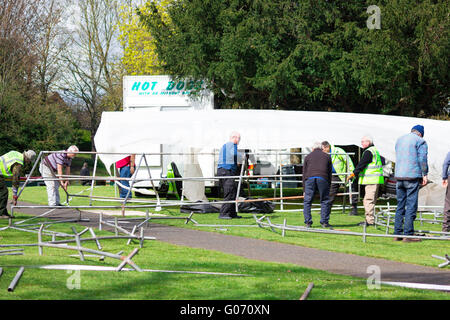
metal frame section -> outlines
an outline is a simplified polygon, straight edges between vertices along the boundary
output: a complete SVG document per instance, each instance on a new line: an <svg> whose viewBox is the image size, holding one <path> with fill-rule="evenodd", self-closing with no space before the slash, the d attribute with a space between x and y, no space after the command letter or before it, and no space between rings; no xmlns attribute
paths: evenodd
<svg viewBox="0 0 450 320"><path fill-rule="evenodd" d="M327 229L312 228L308 228L304 226L297 226L287 225L286 218L283 224L275 224L271 222L269 218L264 216L258 219L254 214L255 223L256 222L260 228L270 228L274 233L277 230L281 230L281 234L284 238L286 231L297 231L317 233L334 234L347 235L358 236L362 237L364 243L366 242L366 238L369 237L394 238L399 236L397 235L385 234L381 234L367 233L365 224L363 227L363 232L355 232L339 230ZM450 233L442 233L442 236L438 237L429 237L417 235L408 236L404 235L400 236L403 238L417 238L429 240L443 240L447 241L450 240ZM263 222L264 217L267 222Z"/></svg>
<svg viewBox="0 0 450 320"><path fill-rule="evenodd" d="M13 214L14 208L45 208L52 209L41 215L42 217L58 209L69 208L78 210L83 209L103 208L104 209L114 209L121 208L123 217L125 214L125 208L155 208L184 205L189 204L198 204L198 202L186 201L181 198L181 201L161 200L155 187L154 181L168 180L169 181L200 181L226 179L234 179L238 180L238 190L236 199L229 201L218 201L214 204L234 203L236 206L241 202L273 201L275 200L280 201L280 211L284 211L283 204L290 204L301 205L301 203L284 203L283 200L302 199L304 196L298 196L284 197L282 193L283 191L283 178L296 177L301 177L301 174L289 174L283 175L280 155L305 155L308 153L295 152L275 153L280 170L280 174L270 175L258 175L246 176L245 165L242 165L239 175L227 177L198 177L176 178L156 178L152 177L149 168L148 171L148 179L137 179L137 173L130 178L104 177L99 177L95 176L98 159L99 154L116 154L125 155L130 153L111 153L89 152L80 152L78 153L95 154L95 164L93 176L89 177L72 175L63 175L59 177L40 179L34 179L34 181L44 181L60 179L61 178L69 180L91 179L90 195L86 196L78 194L71 194L67 193L67 204L72 197L89 197L90 202L89 205L79 206L40 206L36 205L20 206L13 206L11 210ZM133 190L133 185L138 181L150 181L157 200L141 201L136 202L136 199L105 197L98 197L93 195L94 181L116 181L114 182L126 180L131 182L128 194ZM239 195L240 189L244 180L248 181L257 178L280 178L272 181L280 182L280 197L253 199L239 199ZM389 212L393 207L388 204L387 207L379 207L380 215L375 212L376 220L376 226L386 226L386 236L388 236L390 225L390 216L393 214ZM204 153L192 153L138 153L141 157L135 172L140 171L143 160L148 168L147 156L156 155L199 155ZM284 236L286 230L299 230L304 231L302 227L287 226L285 221L284 226L272 224L267 217L268 224L264 224L261 220L257 220L258 226L267 226L274 230L274 228L281 228ZM25 182L17 195L20 196L37 166L37 164L45 153L51 153L57 151L41 151L36 159L32 169ZM122 201L121 205L109 205L95 206L91 204L93 199L112 201ZM99 228L103 224L108 225L115 228L116 237L119 231L128 232L119 226L116 218L114 226L102 221L102 216L100 218ZM345 197L348 196L351 204L351 184L348 184L349 192L339 193L340 196L344 196L343 210L345 211ZM146 218L140 225L140 226L152 219L169 219L175 217L148 217L148 210ZM198 225L196 221L192 219L192 214L188 217L177 217L175 218L186 219L186 224L190 221ZM335 230L331 233L362 235L359 233L350 233ZM25 221L18 222L12 225L10 220L10 226L16 228ZM429 231L428 233L434 233L442 235L447 238L448 233L433 232ZM307 229L307 231L322 232L320 229ZM266 155L273 155L273 153L252 153L255 155L261 154ZM420 222L427 220L422 218L422 212L420 212ZM126 234L133 236L136 230ZM364 229L363 235L364 241L367 234ZM384 224L386 214L388 221ZM436 222L436 211L433 222ZM346 153L347 159L351 153ZM349 175L351 172L347 172L343 175ZM60 236L69 236L67 235L57 234ZM275 193L277 188L275 183ZM126 204L131 202L136 204ZM377 237L381 235L372 235ZM212 153L205 153L209 155Z"/></svg>
<svg viewBox="0 0 450 320"><path fill-rule="evenodd" d="M374 217L375 217L375 228L380 227L385 227L385 233L389 234L390 229L391 230L395 228L390 224L395 220L390 217L395 216L396 206L393 206L388 203L386 206L376 206ZM440 211L443 211L443 206L420 206L418 212L418 217L414 220L420 222L421 227L424 223L437 224L442 224L443 213ZM450 232L433 231L425 230L415 230L416 233L421 234L433 234L445 236L450 236ZM428 219L423 216L432 216L434 219ZM431 239L428 236L427 239Z"/></svg>
<svg viewBox="0 0 450 320"><path fill-rule="evenodd" d="M142 270L130 259L138 253L139 249L135 248L129 255L125 256L102 251L100 240L107 239L128 239L128 245L133 238L139 240L140 248L142 248L144 240L154 240L157 238L144 236L143 227L140 228L140 235L134 235L134 231L131 233L125 229L118 226L118 224L112 225L105 223L109 226L115 227L115 236L107 236L97 237L92 229L93 228L86 228L80 232L79 232L72 226L73 235L69 235L58 233L47 233L52 236L52 241L43 241L43 235L44 228L50 226L47 224L41 223L37 232L37 243L29 244L10 244L0 245L0 247L37 246L39 251L39 255L42 256L44 247L48 247L78 251L78 255L81 261L85 261L84 252L92 253L102 258L107 257L120 260L122 261L115 270L120 271L127 263L137 271L141 272ZM94 241L98 249L98 250L90 249L82 246L82 241ZM72 237L69 239L56 241L55 236L61 236ZM90 238L82 238L82 235L86 233L88 230L92 237ZM0 252L6 252L17 251L21 249L12 249L1 251ZM14 227L15 230L27 231L27 229ZM71 242L75 242L77 246L72 246L66 245ZM119 232L126 234L125 236L119 235Z"/></svg>
<svg viewBox="0 0 450 320"><path fill-rule="evenodd" d="M386 206L375 206L379 211L375 215L375 228L380 227L385 227L386 231L384 235L380 234L367 233L365 224L363 227L363 232L354 232L342 230L310 228L303 226L297 226L287 225L287 219L284 219L283 224L275 224L270 221L270 218L264 215L259 218L253 215L256 225L241 225L207 224L195 224L196 227L209 227L222 228L224 230L223 228L234 227L253 227L270 228L274 233L277 230L281 230L281 234L284 238L286 231L301 231L317 233L339 234L346 235L361 236L366 243L366 237L383 237L394 238L399 236L389 234L390 229L393 227L389 226L390 217L396 212L386 211L387 207L389 210L396 209L396 206L390 206L389 204ZM408 236L401 235L402 238L418 238L430 240L450 240L450 233L446 232L423 230L415 230L418 235ZM423 222L435 224L443 222L437 219L441 215L435 210L441 207L435 206L423 206L419 209L424 210L431 209L433 212L422 212L418 220L423 224ZM428 219L422 218L422 215L433 215L435 219ZM423 234L429 234L433 236L426 236ZM382 222L387 220L387 224ZM263 222L265 218L267 222ZM383 215L387 215L387 218Z"/></svg>
<svg viewBox="0 0 450 320"><path fill-rule="evenodd" d="M185 201L183 195L180 202L170 200L162 201L156 188L154 182L157 181L213 181L223 179L234 179L238 180L238 192L235 200L229 202L221 201L216 204L233 203L237 206L240 201L239 196L242 183L245 180L249 183L255 179L262 178L272 178L269 182L280 182L280 197L276 197L277 184L275 184L273 200L279 200L280 208L284 212L284 205L299 205L299 203L284 202L284 200L289 200L291 197L283 197L283 182L291 182L282 178L299 178L303 174L283 174L281 170L282 166L280 158L283 155L306 155L309 153L293 152L257 153L246 153L246 155L275 155L280 169L280 174L270 175L245 175L246 169L243 164L239 176L220 177L216 176L212 177L196 177L174 178L152 177L150 170L148 166L147 156L160 155L158 156L171 155L217 155L214 153L135 153L141 156L135 172L131 178L124 178L116 177L114 172L114 177L102 177L96 176L99 154L106 154L127 155L130 153L104 152L89 152L79 151L78 154L90 154L95 155L94 167L92 176L67 175L31 179L39 163L46 154L54 153L59 151L41 151L35 161L32 168L25 181L18 193L18 199L26 186L32 181L36 182L55 181L62 179L72 181L87 180L91 180L90 195L71 194L64 190L67 197L66 202L68 206L24 205L11 206L11 216L14 216L14 210L20 208L46 208L54 210L68 208L79 210L80 209L98 208L109 209L121 209L124 217L126 208L154 208L158 211L164 206L174 206L192 204L198 204L197 202L189 201ZM128 195L125 199L114 197L95 196L93 193L95 181L114 181L115 185L120 184L120 181L129 181ZM150 181L156 200L129 199L128 196L133 190L140 191L133 188L134 184L143 181ZM69 201L75 197L84 197L89 198L89 205L79 206L71 206ZM351 204L352 187L349 183L348 192L340 193L338 195L343 197L343 202L342 209L345 213L345 199L347 195ZM137 179L137 173L141 168L143 161L147 168L148 177L144 179L142 178ZM92 205L93 200L102 201L120 201L122 205ZM268 199L255 199L255 201L265 201ZM301 180L291 180L300 184ZM346 153L347 158L353 153ZM351 172L347 172L343 175L349 175ZM128 203L135 203L135 205L128 205Z"/></svg>
<svg viewBox="0 0 450 320"><path fill-rule="evenodd" d="M448 254L445 254L445 257L438 256L436 255L432 255L432 257L442 260L446 261L445 262L438 265L439 268L444 268L442 267L449 266L450 264L450 258Z"/></svg>

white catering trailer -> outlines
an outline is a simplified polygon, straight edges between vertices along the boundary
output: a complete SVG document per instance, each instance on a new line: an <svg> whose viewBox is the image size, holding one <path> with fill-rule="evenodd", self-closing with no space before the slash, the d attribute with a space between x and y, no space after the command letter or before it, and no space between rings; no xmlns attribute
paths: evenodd
<svg viewBox="0 0 450 320"><path fill-rule="evenodd" d="M204 87L203 81L181 80L175 80L167 75L158 75L154 76L124 76L123 81L123 112L130 113L143 114L135 111L144 110L158 112L189 111L197 112L214 110L214 94ZM145 152L159 154L146 158L152 177L157 178L166 176L167 168L172 162L176 164L181 176L193 176L214 177L217 165L219 144L213 150L211 147L199 148L186 147L179 144L161 144L149 144L145 146ZM257 156L259 172L261 174L276 174L278 158L272 154L267 156L261 155ZM148 171L143 162L136 178L143 178L148 177ZM205 180L204 187L218 187L218 180ZM149 181L135 183L135 187L150 187ZM172 135L173 128L168 124L163 134ZM284 162L289 163L289 156L283 156ZM255 157L250 155L251 162L255 163ZM140 157L136 156L136 163L140 162ZM159 179L154 185L159 186ZM174 112L174 117L180 113ZM200 126L197 124L192 126ZM192 128L197 130L200 128Z"/></svg>
<svg viewBox="0 0 450 320"><path fill-rule="evenodd" d="M214 109L214 94L209 90L205 89L202 81L182 80L173 80L169 75L154 75L152 76L125 76L123 79L123 112L129 113L144 110L158 112L185 111L201 111ZM186 166L186 162L193 163L200 168L204 177L213 177L215 173L215 158L213 154L214 150L209 149L205 150L200 149L186 148L182 145L160 144L148 144L142 152L158 154L147 157L147 162L149 166L152 177L157 178L165 176L169 165L174 162L183 177ZM136 178L144 178L148 177L148 171L143 162ZM150 187L149 181L135 183L135 187ZM172 134L172 128L168 125L164 134L168 135ZM205 181L205 186L215 186L214 181ZM185 154L190 152L201 153L196 156ZM140 162L140 157L138 154L136 158L136 163ZM159 186L159 180L158 180L154 185ZM192 91L196 91L195 96Z"/></svg>

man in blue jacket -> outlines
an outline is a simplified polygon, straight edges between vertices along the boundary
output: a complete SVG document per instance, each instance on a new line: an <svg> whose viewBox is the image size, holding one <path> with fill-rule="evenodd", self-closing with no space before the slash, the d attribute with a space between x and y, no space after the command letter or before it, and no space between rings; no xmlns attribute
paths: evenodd
<svg viewBox="0 0 450 320"><path fill-rule="evenodd" d="M443 168L442 176L443 180L442 185L447 188L446 189L446 193L444 209L443 216L443 222L442 231L445 232L450 232L450 188L448 182L448 177L450 169L450 152L449 152L446 157L444 161Z"/></svg>
<svg viewBox="0 0 450 320"><path fill-rule="evenodd" d="M418 199L419 187L427 185L428 163L427 159L428 149L427 142L423 139L424 133L424 127L420 125L416 125L411 130L411 132L399 138L396 143L395 148L396 152L395 175L397 182L396 188L397 202L397 208L395 217L394 234L399 236L404 235L414 235L414 219L415 221L418 205ZM410 242L421 241L417 238L409 238L395 237L396 241Z"/></svg>
<svg viewBox="0 0 450 320"><path fill-rule="evenodd" d="M237 147L240 141L240 134L237 132L232 132L230 136L230 140L222 146L219 155L217 171L217 176L223 177L230 176L239 176L238 165L241 159ZM220 180L220 185L223 191L225 201L230 202L222 204L219 217L221 219L241 218L242 217L237 215L235 203L231 203L230 201L235 201L237 193L237 185L234 178L224 178Z"/></svg>

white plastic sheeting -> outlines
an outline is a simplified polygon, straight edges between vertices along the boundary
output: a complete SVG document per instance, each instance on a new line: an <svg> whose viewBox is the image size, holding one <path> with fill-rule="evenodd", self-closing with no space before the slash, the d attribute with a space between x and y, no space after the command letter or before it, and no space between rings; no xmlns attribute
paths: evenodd
<svg viewBox="0 0 450 320"><path fill-rule="evenodd" d="M314 142L326 140L335 145L360 145L361 137L367 134L373 137L375 146L386 159L395 162L395 145L397 138L409 132L414 125L420 124L425 127L424 137L428 144L429 179L440 184L442 166L445 156L450 150L450 122L437 120L407 117L367 114L327 112L296 111L252 110L172 111L168 112L148 111L142 110L131 112L104 112L94 140L97 152L111 152L138 153L151 152L148 146L156 144L178 145L205 149L212 148L219 148L229 140L229 134L234 130L241 133L240 148L257 149L279 149L299 147L311 147ZM124 157L123 155L101 154L99 156L108 169L116 161Z"/></svg>

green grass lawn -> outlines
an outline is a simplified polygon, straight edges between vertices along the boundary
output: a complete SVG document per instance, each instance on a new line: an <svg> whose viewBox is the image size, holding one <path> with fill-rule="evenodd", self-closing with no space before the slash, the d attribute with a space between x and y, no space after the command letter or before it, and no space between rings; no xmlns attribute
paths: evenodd
<svg viewBox="0 0 450 320"><path fill-rule="evenodd" d="M332 251L384 259L434 267L439 264L437 259L430 257L433 254L442 256L449 251L449 241L439 240L425 240L419 243L412 243L394 242L392 238L368 237L364 243L362 236L325 234L287 230L283 238L280 229L274 232L269 228L231 227L197 227L193 224L185 225L183 221L177 220L169 220L165 223L180 227L185 227L208 231L217 232L233 235L273 241ZM351 216L334 211L329 222L337 229L363 233L363 227L356 225L364 218L360 216ZM221 220L217 218L217 214L196 214L192 217L200 224L216 224L223 225L236 224L250 225L254 223L254 218L249 214L240 214L243 219ZM267 215L273 224L282 224L286 218L287 225L303 226L303 218L299 212L278 212ZM385 234L384 228L367 227L367 233ZM314 228L322 228L319 223L320 218L318 213L313 213ZM422 229L440 229L435 225L425 224Z"/></svg>
<svg viewBox="0 0 450 320"><path fill-rule="evenodd" d="M320 300L417 299L450 299L448 294L433 291L415 290L382 285L380 289L369 290L365 280L313 270L290 264L271 263L252 260L218 252L168 244L150 239L133 259L142 269L214 272L243 274L247 276L232 276L197 274L188 274L124 271L83 271L45 270L33 268L33 266L52 264L80 264L110 266L115 267L119 264L118 260L107 258L102 262L97 258L87 257L85 262L81 262L78 258L68 257L76 251L51 248L44 248L44 256L39 256L37 247L25 247L23 255L0 257L0 265L5 272L0 278L0 299L54 300L113 300L117 299L190 300L298 300L310 282L314 282L314 288L308 298ZM0 243L35 243L37 236L32 234L9 229L0 233ZM106 252L117 252L123 249L125 254L131 252L138 244L126 245L126 240L100 241ZM21 265L25 267L25 271L13 293L6 290ZM71 224L62 224L51 228L55 230L69 232ZM95 244L85 242L84 246L95 249ZM7 220L0 220L0 228L6 225ZM105 231L97 231L98 235L109 234ZM77 226L79 232L83 227ZM23 214L17 218L25 218Z"/></svg>
<svg viewBox="0 0 450 320"><path fill-rule="evenodd" d="M6 292L7 286L21 265L64 264L80 264L79 259L67 257L77 252L48 248L44 248L44 256L39 256L37 247L26 247L24 256L0 256L0 265L5 271L0 280L0 299L207 299L245 299L249 300L298 299L311 281L315 285L308 299L328 300L333 299L450 299L447 293L383 286L378 290L368 290L365 280L338 275L288 264L260 262L217 252L172 245L157 241L147 241L134 260L141 268L152 269L242 273L250 276L242 277L163 273L107 272L81 271L80 289L67 289L67 281L74 273L27 268L15 292ZM370 238L364 243L361 237L287 231L285 238L269 229L236 227L198 227L191 223L185 225L183 220L158 220L158 223L241 236L354 254L435 267L441 262L431 257L432 254L442 255L448 252L448 241L424 241L420 243L402 243L383 238ZM219 220L215 214L194 214L194 219L201 224L255 224L251 214L241 214L244 219ZM355 226L364 216L353 217L334 211L329 222L337 228L361 232L363 228ZM36 243L36 235L10 230L0 232L0 243ZM282 223L285 218L289 225L303 225L303 219L299 212L278 212L268 215L273 223ZM45 187L30 187L25 189L19 200L46 204ZM102 242L107 252L117 252L122 250L129 254L137 244L126 246L126 240L111 240ZM114 188L110 186L99 186L94 189L94 196L114 196ZM107 258L103 263L94 258L87 258L85 264L117 266L119 261ZM88 188L76 185L68 187L70 193L90 194ZM187 216L176 208L158 212L174 216ZM71 205L87 205L88 198L72 198ZM70 230L69 225L58 225L51 230ZM439 225L426 224L421 228L439 230ZM110 205L119 203L94 201L94 205ZM385 233L381 230L370 227L367 232ZM313 217L316 228L319 220L318 214L314 212ZM6 224L7 220L0 220L0 228ZM94 243L86 246L96 249ZM24 216L20 212L15 215ZM103 231L97 234L107 234Z"/></svg>
<svg viewBox="0 0 450 320"><path fill-rule="evenodd" d="M186 225L184 220L158 220L159 223L181 227L228 234L280 242L308 247L377 258L382 258L402 262L435 267L441 262L432 257L433 254L442 256L449 252L449 241L441 240L427 240L417 243L394 242L392 238L367 237L365 243L361 236L324 234L295 231L286 231L285 237L280 236L282 231L272 232L270 228L240 227L199 227L192 223ZM365 218L362 208L359 216L349 216L341 211L333 211L330 220L335 229L357 232L363 232L363 227L356 225ZM242 213L243 219L224 220L218 219L218 213L209 214L194 214L193 218L200 224L227 225L247 225L256 224L253 215ZM267 215L273 224L283 224L285 218L288 225L303 226L303 216L300 210L291 212L276 212ZM25 189L20 199L24 201L45 204L46 199L45 187L30 187ZM93 194L99 196L114 196L114 186L99 186L94 188ZM157 212L173 216L187 216L186 212L181 214L178 207L169 207ZM416 230L429 230L440 231L441 225L426 223L422 225L416 221ZM90 191L87 187L79 186L70 186L68 191L72 194L79 193L83 195L88 195ZM87 198L73 197L69 204L74 205L85 205L89 203ZM367 233L385 234L385 228L379 227L367 227ZM312 214L314 223L312 228L322 228L319 223L320 219L318 212ZM93 205L118 205L120 202L111 202L93 201ZM61 191L62 200L66 195ZM284 206L289 209L296 206ZM131 209L146 211L148 209ZM150 212L156 212L153 208Z"/></svg>

